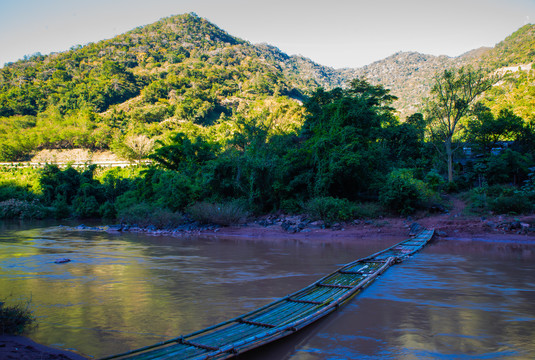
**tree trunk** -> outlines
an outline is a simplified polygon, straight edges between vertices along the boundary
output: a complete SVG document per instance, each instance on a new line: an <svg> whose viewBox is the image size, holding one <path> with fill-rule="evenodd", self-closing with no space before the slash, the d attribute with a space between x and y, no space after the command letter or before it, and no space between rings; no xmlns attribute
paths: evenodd
<svg viewBox="0 0 535 360"><path fill-rule="evenodd" d="M452 148L451 139L446 139L445 144L448 168L448 182L452 183L453 181L453 152Z"/></svg>

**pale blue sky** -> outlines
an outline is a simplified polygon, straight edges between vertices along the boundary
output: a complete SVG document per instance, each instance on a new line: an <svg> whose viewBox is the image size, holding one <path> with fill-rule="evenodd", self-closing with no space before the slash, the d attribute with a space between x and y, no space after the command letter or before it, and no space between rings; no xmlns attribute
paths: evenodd
<svg viewBox="0 0 535 360"><path fill-rule="evenodd" d="M192 12L211 21L230 34L254 43L264 42L276 46L286 53L303 55L321 64L337 68L364 66L400 51L416 51L428 54L455 56L481 46L493 46L525 24L535 22L535 0L304 0L56 0L0 0L0 65L37 52L45 54L67 50L71 47L110 38L139 26L154 22L163 17Z"/></svg>

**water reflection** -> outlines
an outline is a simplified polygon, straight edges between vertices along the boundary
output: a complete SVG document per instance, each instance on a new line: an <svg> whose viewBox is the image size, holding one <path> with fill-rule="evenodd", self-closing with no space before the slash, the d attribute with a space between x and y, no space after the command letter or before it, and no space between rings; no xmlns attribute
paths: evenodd
<svg viewBox="0 0 535 360"><path fill-rule="evenodd" d="M290 240L282 241L261 241L203 238L167 238L128 234L119 235L70 231L55 227L25 229L15 225L8 227L4 226L0 240L1 251L0 294L16 298L20 296L31 297L40 326L31 336L35 341L75 349L85 354L97 357L123 351L191 332L249 311L303 287L341 264L374 252L393 243L394 239L354 244L303 243ZM70 263L56 264L53 260L64 257L71 259Z"/></svg>
<svg viewBox="0 0 535 360"><path fill-rule="evenodd" d="M510 248L502 244L495 246L480 242L466 243L441 241L433 244L401 266L393 267L363 293L324 325L301 348L277 358L306 360L315 359L530 359L535 358L535 262L535 256L527 256L524 246L534 248L533 244L515 245Z"/></svg>
<svg viewBox="0 0 535 360"><path fill-rule="evenodd" d="M95 357L124 351L194 331L249 311L305 286L344 263L380 250L398 240L358 241L354 243L245 240L206 238L167 238L128 234L119 235L75 232L48 226L23 227L18 225L3 225L0 237L0 297L31 297L40 326L31 336L35 341L74 349ZM402 265L391 268L356 299L328 318L298 334L259 351L242 355L243 359L410 359L535 358L535 257L532 244L455 241L438 241ZM73 259L69 264L55 264L54 260L63 257Z"/></svg>

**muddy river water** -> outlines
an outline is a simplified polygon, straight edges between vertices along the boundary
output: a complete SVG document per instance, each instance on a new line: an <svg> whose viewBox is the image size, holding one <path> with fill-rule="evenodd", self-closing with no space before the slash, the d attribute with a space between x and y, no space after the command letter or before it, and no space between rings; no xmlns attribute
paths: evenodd
<svg viewBox="0 0 535 360"><path fill-rule="evenodd" d="M190 237L160 237L135 234L114 234L74 231L44 223L25 224L0 222L0 301L13 302L31 299L31 305L39 325L28 337L43 344L75 350L87 356L96 358L132 349L195 331L252 310L307 285L343 264L385 248L401 239L357 240L353 241ZM241 357L247 359L535 359L535 240L525 242L446 240L436 240L415 256L401 264L394 266L343 308L298 334ZM60 264L54 263L59 258L70 258L71 262Z"/></svg>

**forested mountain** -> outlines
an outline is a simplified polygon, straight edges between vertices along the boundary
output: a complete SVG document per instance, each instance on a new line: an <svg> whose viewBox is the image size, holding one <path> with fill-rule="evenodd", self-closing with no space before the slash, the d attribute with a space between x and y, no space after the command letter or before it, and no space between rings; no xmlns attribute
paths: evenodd
<svg viewBox="0 0 535 360"><path fill-rule="evenodd" d="M247 116L267 110L271 115L268 121L279 131L294 131L303 121L303 112L298 104L316 88L346 87L353 78L366 78L371 84L379 84L391 90L400 99L392 105L398 109L402 119L419 110L421 98L427 96L434 73L447 68L469 64L483 64L494 69L532 62L534 54L534 26L528 24L492 49L476 50L455 58L409 53L399 53L359 69L335 69L320 65L302 56L290 56L267 44L254 45L230 35L210 22L194 14L186 14L167 18L107 40L75 47L68 51L45 56L37 54L0 68L0 160L16 160L26 158L36 150L47 148L70 148L83 147L91 149L111 148L120 151L128 138L133 139L142 135L150 138L161 137L166 133L189 124L195 128L235 122L237 116ZM500 103L508 104L531 96L533 81L530 73L524 71L509 80L491 95ZM521 115L529 115L528 102Z"/></svg>

